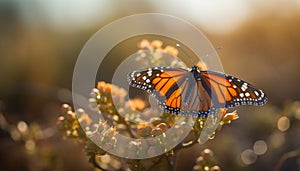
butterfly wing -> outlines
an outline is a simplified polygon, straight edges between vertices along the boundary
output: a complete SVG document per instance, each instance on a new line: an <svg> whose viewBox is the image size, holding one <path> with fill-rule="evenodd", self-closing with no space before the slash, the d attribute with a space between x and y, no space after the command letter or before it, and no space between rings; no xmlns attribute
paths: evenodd
<svg viewBox="0 0 300 171"><path fill-rule="evenodd" d="M241 105L264 105L267 101L267 97L263 91L254 87L250 84L235 77L226 74L210 71L200 71L192 70L191 72L184 69L165 67L154 67L130 73L128 79L130 85L147 91L157 98L158 101L161 108L167 112L177 114L182 114L191 115L199 117L206 117L210 114L216 113L219 108L228 108Z"/></svg>
<svg viewBox="0 0 300 171"><path fill-rule="evenodd" d="M190 115L200 117L205 117L206 121L198 141L201 143L205 143L214 132L218 126L223 116L220 112L216 112L220 108L228 108L241 105L264 105L267 101L267 97L263 91L254 87L250 84L235 77L226 74L210 71L199 71L199 69L195 67L190 71L178 68L160 67L155 67L139 71L135 71L129 74L128 80L131 86L143 89L147 91L157 98L159 104L162 109L169 113Z"/></svg>
<svg viewBox="0 0 300 171"><path fill-rule="evenodd" d="M188 87L188 82L184 79L187 77L191 77L191 74L187 70L178 68L162 67L153 67L155 68L150 68L138 71L134 71L129 74L128 79L130 85L141 89L145 90L154 96L158 101L160 107L167 112L172 113L178 114L181 107L182 93L185 92Z"/></svg>
<svg viewBox="0 0 300 171"><path fill-rule="evenodd" d="M203 86L210 95L215 108L230 108L235 106L244 105L264 105L267 101L267 97L263 91L244 81L232 76L226 74L210 71L201 71L201 81Z"/></svg>
<svg viewBox="0 0 300 171"><path fill-rule="evenodd" d="M262 105L267 102L267 98L265 94L262 90L256 88L250 84L235 77L226 74L210 71L201 71L199 76L198 83L198 88L200 92L204 92L206 97L203 98L207 100L201 103L199 111L210 111L211 115L207 117L203 128L199 138L198 142L202 144L206 142L214 133L218 126L223 116L220 112L216 112L216 109L221 108L228 108L241 105ZM209 109L206 107L210 104ZM204 89L205 91L201 90Z"/></svg>

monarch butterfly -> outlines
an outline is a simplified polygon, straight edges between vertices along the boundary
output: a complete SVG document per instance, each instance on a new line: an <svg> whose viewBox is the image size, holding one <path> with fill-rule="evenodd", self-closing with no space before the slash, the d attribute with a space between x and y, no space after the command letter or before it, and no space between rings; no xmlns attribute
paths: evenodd
<svg viewBox="0 0 300 171"><path fill-rule="evenodd" d="M267 95L261 90L256 88L250 84L235 77L222 73L211 71L202 71L195 65L189 70L180 68L162 67L155 67L129 73L128 77L128 81L131 86L145 90L154 96L158 101L159 106L167 113L189 115L206 118L208 115L216 113L219 108L229 108L241 105L264 105L267 101Z"/></svg>

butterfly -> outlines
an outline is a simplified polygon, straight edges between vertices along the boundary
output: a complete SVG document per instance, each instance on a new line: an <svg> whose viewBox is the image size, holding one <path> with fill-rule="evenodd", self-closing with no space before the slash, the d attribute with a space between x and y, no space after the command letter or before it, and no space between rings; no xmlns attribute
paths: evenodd
<svg viewBox="0 0 300 171"><path fill-rule="evenodd" d="M201 71L198 66L194 65L190 70L180 68L162 67L154 67L132 72L128 74L128 81L131 86L145 90L155 97L158 101L158 104L166 113L187 115L205 118L212 114L216 113L221 108L230 108L241 105L254 105L258 106L263 105L267 102L267 96L263 91L240 79L223 73L212 71Z"/></svg>

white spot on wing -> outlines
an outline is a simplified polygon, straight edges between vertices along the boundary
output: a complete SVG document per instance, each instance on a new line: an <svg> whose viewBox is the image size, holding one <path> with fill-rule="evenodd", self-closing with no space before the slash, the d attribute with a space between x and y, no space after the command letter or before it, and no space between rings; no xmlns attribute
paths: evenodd
<svg viewBox="0 0 300 171"><path fill-rule="evenodd" d="M241 89L243 90L241 91L245 91L248 87L248 84L247 83L243 83Z"/></svg>
<svg viewBox="0 0 300 171"><path fill-rule="evenodd" d="M264 97L264 94L262 90L260 90L261 94L261 97Z"/></svg>
<svg viewBox="0 0 300 171"><path fill-rule="evenodd" d="M149 77L152 76L152 70L149 70L147 73Z"/></svg>

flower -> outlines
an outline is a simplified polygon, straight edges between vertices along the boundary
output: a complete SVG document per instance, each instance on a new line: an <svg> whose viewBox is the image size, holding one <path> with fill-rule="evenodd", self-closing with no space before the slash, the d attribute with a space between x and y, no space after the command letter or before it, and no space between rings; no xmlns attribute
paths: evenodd
<svg viewBox="0 0 300 171"><path fill-rule="evenodd" d="M153 129L152 128L151 134L155 136L156 136L160 135L164 132L161 128L157 127Z"/></svg>
<svg viewBox="0 0 300 171"><path fill-rule="evenodd" d="M78 109L77 112L78 120L81 124L86 125L86 126L91 124L92 122L91 118L90 118L86 112L82 109Z"/></svg>
<svg viewBox="0 0 300 171"><path fill-rule="evenodd" d="M221 125L226 124L230 124L231 122L232 121L238 119L239 117L236 111L232 111L234 112L224 114L222 119L220 123Z"/></svg>
<svg viewBox="0 0 300 171"><path fill-rule="evenodd" d="M145 122L142 122L138 124L137 127L137 134L142 137L146 137L150 135L152 130L152 129L149 125L149 124Z"/></svg>
<svg viewBox="0 0 300 171"><path fill-rule="evenodd" d="M131 99L126 103L126 107L130 107L132 110L143 111L141 110L145 109L146 105L145 101L141 100L143 99L137 98L133 98L135 99Z"/></svg>
<svg viewBox="0 0 300 171"><path fill-rule="evenodd" d="M129 99L125 98L127 94L126 90L110 83L99 81L96 88L91 91L91 99L89 99L92 108L98 111L104 118L95 123L83 109L77 110L75 114L69 105L64 104L62 108L63 115L58 118L57 127L65 133L68 137L80 139L86 141L86 151L91 158L91 162L97 167L101 169L96 162L93 163L92 157L96 155L108 155L105 151L114 149L119 150L117 145L119 134L129 136L132 138L142 138L157 137L152 142L137 141L139 140L130 141L128 145L129 152L128 156L133 157L138 154L159 155L161 150L166 150L166 145L179 141L182 133L192 130L187 138L188 142L184 141L170 151L151 159L154 166L159 160L173 153L174 154L179 150L197 143L202 131L207 128L214 132L208 138L212 139L224 124L229 124L234 120L239 119L236 111L227 113L227 109L222 108L215 114L210 115L210 118L197 118L193 126L186 122L187 118L165 112L157 118L156 112L147 108L149 103L139 98ZM155 66L167 66L185 68L184 64L177 56L179 52L175 47L169 45L162 48L163 42L159 40L150 41L145 39L138 44L139 49L137 61L146 66L152 64ZM205 149L198 158L195 165L194 170L213 170L217 171L221 169L213 162L214 154L211 150ZM147 169L146 164L149 165L148 161L124 159L132 169ZM200 70L207 70L206 64L202 61L196 63ZM165 133L170 127L174 127L175 130L170 137ZM138 112L144 110L143 115ZM119 107L115 107L117 102ZM83 134L85 129L87 134ZM208 128L212 125L212 129ZM160 149L153 147L159 147Z"/></svg>
<svg viewBox="0 0 300 171"><path fill-rule="evenodd" d="M109 93L114 96L117 96L121 98L124 98L127 94L126 90L122 88L119 88L118 86L108 83L107 83L103 81L99 81L97 85L97 88L100 92L105 93Z"/></svg>
<svg viewBox="0 0 300 171"><path fill-rule="evenodd" d="M111 85L103 81L99 81L97 84L97 89L98 89L102 92L109 92L110 94L111 90Z"/></svg>
<svg viewBox="0 0 300 171"><path fill-rule="evenodd" d="M150 46L150 42L146 39L143 39L138 45L139 48L144 49L149 47Z"/></svg>
<svg viewBox="0 0 300 171"><path fill-rule="evenodd" d="M175 48L172 46L166 46L164 50L165 52L175 57L176 56L178 55L179 51Z"/></svg>
<svg viewBox="0 0 300 171"><path fill-rule="evenodd" d="M151 45L152 47L157 49L161 49L163 43L161 42L163 41L157 40L153 40L151 43Z"/></svg>
<svg viewBox="0 0 300 171"><path fill-rule="evenodd" d="M112 91L112 95L117 96L123 99L127 94L127 91L124 89L119 87L112 84L111 83Z"/></svg>

